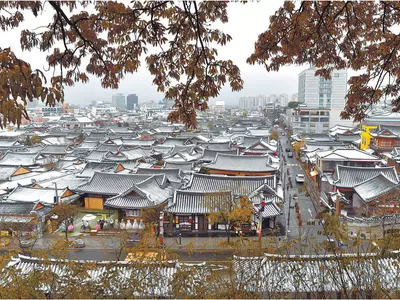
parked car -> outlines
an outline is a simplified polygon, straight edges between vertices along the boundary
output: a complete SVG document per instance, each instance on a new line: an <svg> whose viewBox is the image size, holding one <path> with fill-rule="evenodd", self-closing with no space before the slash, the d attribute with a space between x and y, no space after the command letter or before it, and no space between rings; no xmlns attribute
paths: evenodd
<svg viewBox="0 0 400 300"><path fill-rule="evenodd" d="M293 158L293 153L291 152L289 152L287 156L289 157L287 158Z"/></svg>
<svg viewBox="0 0 400 300"><path fill-rule="evenodd" d="M304 183L305 181L305 176L302 174L297 174L296 177L296 182L299 183Z"/></svg>

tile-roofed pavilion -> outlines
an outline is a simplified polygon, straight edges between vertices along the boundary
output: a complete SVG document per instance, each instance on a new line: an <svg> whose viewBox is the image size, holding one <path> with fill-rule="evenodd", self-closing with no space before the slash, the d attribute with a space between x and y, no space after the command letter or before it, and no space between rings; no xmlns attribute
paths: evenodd
<svg viewBox="0 0 400 300"><path fill-rule="evenodd" d="M276 173L277 169L269 165L268 162L269 158L266 156L254 156L230 155L221 153L217 153L216 160L203 166L208 169L211 174L239 175L248 175L261 176L270 175Z"/></svg>

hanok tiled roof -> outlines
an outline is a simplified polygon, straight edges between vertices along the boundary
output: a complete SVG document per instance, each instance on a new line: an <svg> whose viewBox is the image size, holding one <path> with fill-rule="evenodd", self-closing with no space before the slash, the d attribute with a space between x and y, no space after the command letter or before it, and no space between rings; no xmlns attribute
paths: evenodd
<svg viewBox="0 0 400 300"><path fill-rule="evenodd" d="M124 141L123 145L136 146L146 147L150 147L155 144L155 140L147 140L134 139L130 140L124 140Z"/></svg>
<svg viewBox="0 0 400 300"><path fill-rule="evenodd" d="M185 138L166 138L162 145L166 146L170 146L181 145L181 146L185 145L185 144L188 139L184 137Z"/></svg>
<svg viewBox="0 0 400 300"><path fill-rule="evenodd" d="M377 256L371 257L353 254L342 254L344 258L339 260L335 254L326 254L318 256L306 255L303 256L295 255L288 256L284 255L266 254L262 257L242 257L234 256L233 261L233 271L236 277L236 284L241 287L244 291L267 295L278 293L290 293L288 295L292 295L300 293L316 293L320 292L325 293L343 291L343 287L349 290L367 291L371 288L371 284L379 280L379 286L386 290L398 289L400 266L400 261L398 257L391 257L381 258ZM351 267L343 268L344 259Z"/></svg>
<svg viewBox="0 0 400 300"><path fill-rule="evenodd" d="M249 131L249 135L255 137L268 137L272 134L271 133L269 129L250 129Z"/></svg>
<svg viewBox="0 0 400 300"><path fill-rule="evenodd" d="M36 164L36 160L39 154L35 153L29 153L11 152L7 152L0 161L0 165L3 166L32 166Z"/></svg>
<svg viewBox="0 0 400 300"><path fill-rule="evenodd" d="M15 140L0 140L0 147L23 147L23 146L19 141Z"/></svg>
<svg viewBox="0 0 400 300"><path fill-rule="evenodd" d="M334 177L334 183L337 187L348 188L352 188L359 184L380 174L381 173L385 175L389 179L395 182L399 182L399 179L396 170L394 166L390 167L382 167L378 168L370 167L364 168L366 167L358 167L342 166L338 165L335 172Z"/></svg>
<svg viewBox="0 0 400 300"><path fill-rule="evenodd" d="M166 162L165 161L164 168L173 169L179 169L183 171L184 172L191 172L193 169L193 163L191 162Z"/></svg>
<svg viewBox="0 0 400 300"><path fill-rule="evenodd" d="M0 181L8 181L10 178L15 172L20 167L14 166L9 166L11 167L2 166L4 167L0 167Z"/></svg>
<svg viewBox="0 0 400 300"><path fill-rule="evenodd" d="M170 189L164 189L160 187L153 175L147 179L133 186L126 191L114 197L108 199L104 204L106 206L115 208L136 209L152 207L160 204L164 202L172 196Z"/></svg>
<svg viewBox="0 0 400 300"><path fill-rule="evenodd" d="M324 160L351 160L372 161L379 161L379 158L375 156L369 154L364 151L356 149L337 149L333 150L330 150L318 152L316 155L321 159Z"/></svg>
<svg viewBox="0 0 400 300"><path fill-rule="evenodd" d="M114 153L119 151L121 147L120 145L112 144L105 144L103 143L95 150L100 151L109 151Z"/></svg>
<svg viewBox="0 0 400 300"><path fill-rule="evenodd" d="M382 173L379 174L361 183L354 187L354 191L366 202L370 202L378 197L390 192L399 187L398 183L391 180Z"/></svg>
<svg viewBox="0 0 400 300"><path fill-rule="evenodd" d="M104 295L114 296L127 294L126 287L132 284L132 280L140 280L140 284L144 288L134 289L130 292L129 297L134 298L173 298L173 289L175 285L175 274L179 271L188 275L185 278L187 283L192 287L196 288L201 285L198 278L204 278L209 275L208 266L201 264L186 264L175 261L170 261L163 263L141 262L140 265L123 261L114 262L106 261L63 260L55 259L43 259L20 255L12 258L4 272L10 272L18 274L22 277L31 275L35 272L44 275L50 272L54 275L54 286L49 284L38 282L42 292L51 294L56 291L56 287L65 284L64 276L76 270L76 265L82 271L76 279L76 284L81 284L87 282L96 282L101 281L110 276L119 284L112 284L107 288L102 291ZM191 294L190 288L187 294ZM40 276L41 279L47 276ZM4 278L9 278L6 274Z"/></svg>
<svg viewBox="0 0 400 300"><path fill-rule="evenodd" d="M53 204L55 199L55 191L56 190L47 188L48 189L38 188L33 188L19 186L19 187L15 188L7 197L7 201L17 201L32 202L39 201L44 203ZM60 194L60 189L58 192L58 196L62 196Z"/></svg>
<svg viewBox="0 0 400 300"><path fill-rule="evenodd" d="M84 157L86 161L91 162L102 162L104 159L106 154L110 152L108 151L104 151L92 150L88 155Z"/></svg>
<svg viewBox="0 0 400 300"><path fill-rule="evenodd" d="M254 137L244 136L243 139L242 144L241 142L238 146L241 148L247 148L253 145L261 140L263 140L262 139L258 137Z"/></svg>
<svg viewBox="0 0 400 300"><path fill-rule="evenodd" d="M75 191L78 187L79 186L87 182L89 178L83 178L75 177L74 173L66 176L40 183L40 186L44 188L55 188L55 183L57 184L57 188L62 190L67 188L72 191Z"/></svg>
<svg viewBox="0 0 400 300"><path fill-rule="evenodd" d="M370 133L373 136L392 137L399 137L400 135L400 126L399 126L380 124L378 128Z"/></svg>
<svg viewBox="0 0 400 300"><path fill-rule="evenodd" d="M238 149L230 150L216 150L204 149L203 154L203 156L198 160L206 162L211 162L215 160L217 154L220 153L228 154L233 155L238 155Z"/></svg>
<svg viewBox="0 0 400 300"><path fill-rule="evenodd" d="M41 154L48 155L59 155L66 154L68 149L68 146L64 145L46 145L40 152Z"/></svg>
<svg viewBox="0 0 400 300"><path fill-rule="evenodd" d="M102 195L113 196L117 195L124 191L128 190L130 188L134 185L139 183L152 176L151 175L133 174L123 174L105 173L95 172L89 182L80 186L76 190L79 192L94 194L98 194ZM163 186L166 178L163 174L159 176L156 176L156 179L161 186Z"/></svg>
<svg viewBox="0 0 400 300"><path fill-rule="evenodd" d="M356 133L358 134L338 134L340 133L336 134L335 139L338 141L343 141L352 142L357 140L360 139L360 134Z"/></svg>
<svg viewBox="0 0 400 300"><path fill-rule="evenodd" d="M219 153L216 157L215 161L208 164L204 164L204 167L211 169L218 170L234 171L249 172L273 172L277 170L268 164L268 157L264 156L244 156L230 155Z"/></svg>
<svg viewBox="0 0 400 300"><path fill-rule="evenodd" d="M99 146L99 142L97 141L86 141L84 142L80 145L79 146L77 149L93 150L97 148Z"/></svg>
<svg viewBox="0 0 400 300"><path fill-rule="evenodd" d="M162 174L166 176L171 183L181 183L183 179L184 175L181 170L182 169L174 168L142 168L138 167L136 174L147 174L151 175L158 174Z"/></svg>
<svg viewBox="0 0 400 300"><path fill-rule="evenodd" d="M191 214L205 214L210 213L210 208L218 206L229 205L233 200L233 194L230 192L212 192L208 193L188 191L181 190L177 190L174 195L172 203L166 208L166 211L174 213Z"/></svg>
<svg viewBox="0 0 400 300"><path fill-rule="evenodd" d="M0 201L0 215L4 215L9 214L11 215L16 214L24 214L29 215L32 211L36 211L40 215L45 215L51 211L53 207L48 205L45 205L39 209L37 209L38 205L39 202L14 202Z"/></svg>
<svg viewBox="0 0 400 300"><path fill-rule="evenodd" d="M217 150L224 151L232 150L230 147L230 142L209 142L207 143L201 143L201 147L205 149L214 150L219 151Z"/></svg>
<svg viewBox="0 0 400 300"><path fill-rule="evenodd" d="M266 202L265 203L264 210L262 213L262 217L263 219L275 217L280 215L283 213L280 207L273 201L268 201ZM259 213L261 204L254 204L254 211L257 218L259 217Z"/></svg>
<svg viewBox="0 0 400 300"><path fill-rule="evenodd" d="M78 177L84 177L88 178L92 177L95 171L102 172L114 172L118 164L114 162L88 162L85 167L80 173L75 176Z"/></svg>
<svg viewBox="0 0 400 300"><path fill-rule="evenodd" d="M260 187L266 184L272 188L276 188L276 178L274 175L268 176L238 176L210 175L204 174L194 173L191 178L186 190L192 191L203 192L232 191L236 195L242 196L243 195L248 195Z"/></svg>

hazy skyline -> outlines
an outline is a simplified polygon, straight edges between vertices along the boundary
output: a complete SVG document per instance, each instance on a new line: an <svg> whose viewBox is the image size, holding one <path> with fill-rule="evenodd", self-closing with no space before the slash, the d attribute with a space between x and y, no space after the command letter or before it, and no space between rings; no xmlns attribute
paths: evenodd
<svg viewBox="0 0 400 300"><path fill-rule="evenodd" d="M269 2L256 2L244 4L238 3L229 3L228 8L229 23L217 26L232 36L232 41L223 47L218 47L219 59L230 59L239 66L244 82L244 88L239 92L232 92L229 86L223 88L219 96L212 101L219 100L225 101L229 105L237 104L239 97L286 93L290 97L293 93L297 93L298 74L309 66L296 66L284 67L278 72L267 72L264 67L247 65L246 60L253 50L258 35L267 29L269 24L269 17L282 5L283 1L273 1ZM90 82L85 84L76 83L73 87L66 87L65 101L71 104L88 104L92 101L111 101L112 95L116 93L122 93L126 95L133 93L138 94L140 102L146 102L151 100L158 101L164 98L163 93L156 92L156 86L152 85L153 78L147 70L146 65L142 64L137 73L126 76L121 82L118 90L103 89L98 78L90 75ZM44 13L36 19L25 13L26 21L16 30L12 30L4 33L3 40L8 41L13 51L20 57L31 63L34 68L43 69L46 65L46 54L38 51L22 52L19 43L19 34L21 30L27 28L32 29L46 24L50 21L53 14L52 8L46 3ZM46 73L51 76L51 71Z"/></svg>

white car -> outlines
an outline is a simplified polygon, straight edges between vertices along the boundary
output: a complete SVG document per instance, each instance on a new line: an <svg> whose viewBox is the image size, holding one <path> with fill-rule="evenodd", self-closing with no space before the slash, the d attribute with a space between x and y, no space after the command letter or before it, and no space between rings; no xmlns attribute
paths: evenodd
<svg viewBox="0 0 400 300"><path fill-rule="evenodd" d="M305 176L302 174L297 174L296 177L296 182L299 183L304 183L305 181Z"/></svg>

